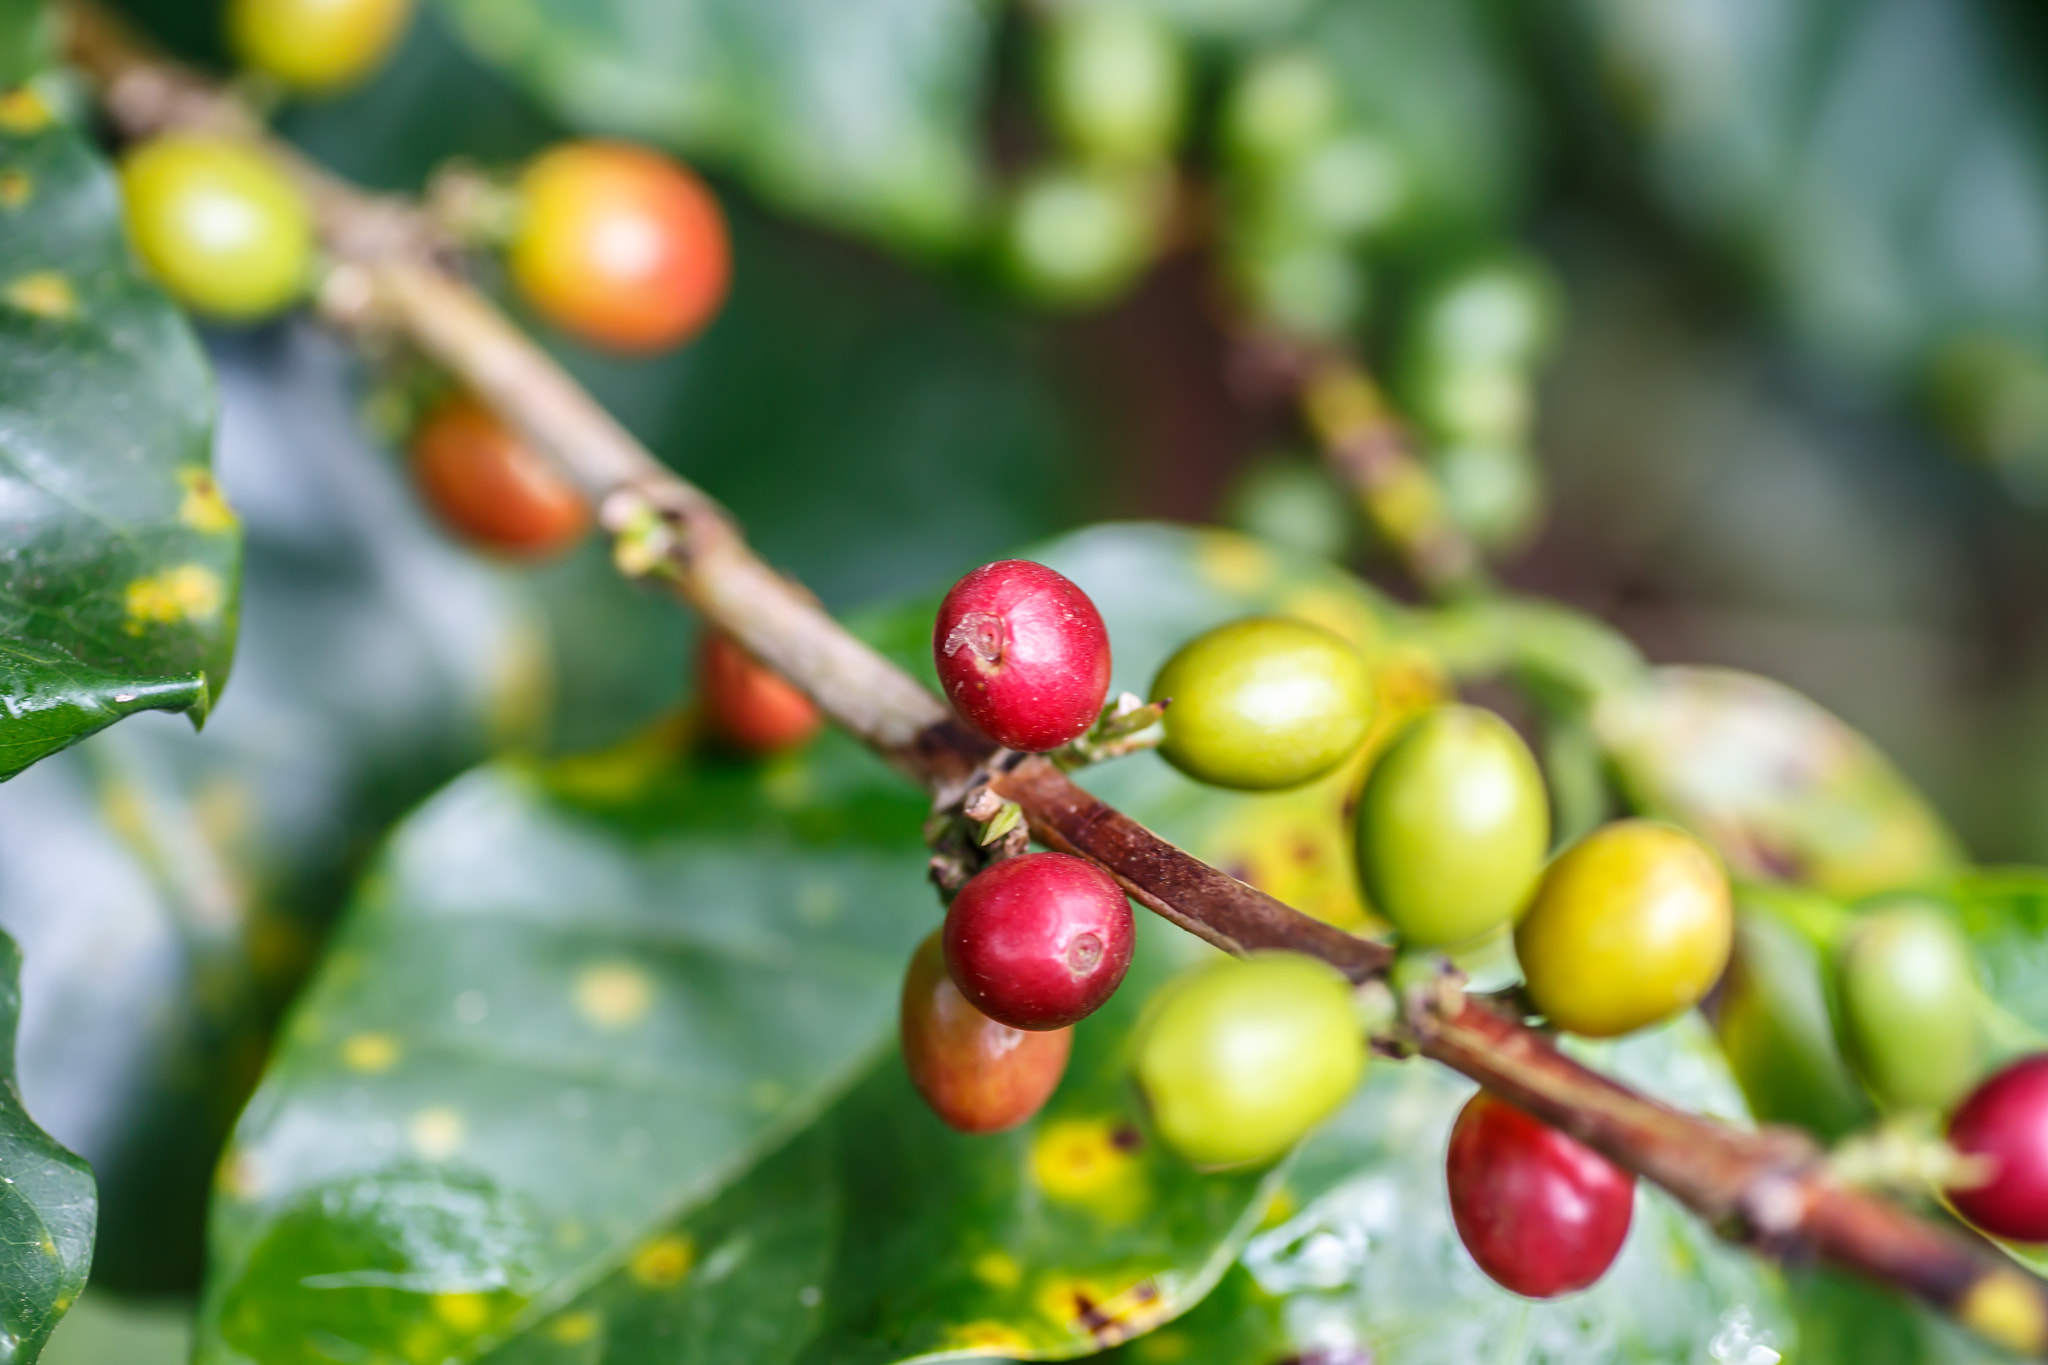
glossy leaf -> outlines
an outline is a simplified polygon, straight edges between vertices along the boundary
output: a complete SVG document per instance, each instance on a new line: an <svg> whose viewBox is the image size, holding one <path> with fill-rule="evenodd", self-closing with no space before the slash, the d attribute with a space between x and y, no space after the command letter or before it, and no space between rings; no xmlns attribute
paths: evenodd
<svg viewBox="0 0 2048 1365"><path fill-rule="evenodd" d="M1738 877L1805 884L1834 895L1851 897L1921 883L1941 875L1960 861L1960 849L1938 815L1869 741L1813 702L1779 683L1733 670L1671 666L1655 670L1645 686L1607 696L1596 709L1595 727L1633 805L1683 824L1711 843Z"/></svg>
<svg viewBox="0 0 2048 1365"><path fill-rule="evenodd" d="M483 58L507 70L571 125L656 141L741 172L766 197L807 214L907 245L934 245L959 240L977 197L976 118L992 30L990 7L982 0L691 0L444 0L460 36Z"/></svg>
<svg viewBox="0 0 2048 1365"><path fill-rule="evenodd" d="M1449 1129L1471 1086L1439 1068L1413 1064L1381 1069L1343 1116L1303 1149L1287 1187L1301 1211L1252 1239L1242 1260L1264 1290L1287 1297L1286 1322L1297 1347L1345 1348L1389 1365L1430 1365L1488 1358L1512 1341L1528 1362L1770 1360L1753 1348L1785 1349L1792 1335L1774 1275L1745 1252L1720 1244L1704 1226L1652 1189L1639 1189L1634 1224L1620 1257L1606 1277L1584 1294L1535 1303L1497 1288L1470 1262L1451 1225L1441 1169ZM1639 1086L1695 1110L1740 1120L1743 1104L1698 1020L1689 1018L1615 1044L1581 1049L1585 1056Z"/></svg>
<svg viewBox="0 0 2048 1365"><path fill-rule="evenodd" d="M110 172L75 130L57 123L34 93L16 92L0 114L0 392L0 522L8 548L0 557L0 779L137 710L185 711L200 724L225 683L233 646L241 548L238 524L213 479L210 463L212 390L204 359L182 315L137 275L124 246L117 193Z"/></svg>
<svg viewBox="0 0 2048 1365"><path fill-rule="evenodd" d="M141 717L50 760L0 790L0 923L25 946L27 1003L21 1042L22 1090L52 1132L93 1161L102 1193L96 1283L152 1295L197 1286L204 1204L221 1141L254 1081L274 1018L304 975L371 842L399 812L536 720L540 660L533 619L494 570L439 540L380 451L353 433L357 403L349 357L312 330L279 329L217 345L223 400L220 479L247 516L248 562L235 696L199 736L173 717Z"/></svg>
<svg viewBox="0 0 2048 1365"><path fill-rule="evenodd" d="M11 939L0 933L0 1172L0 1287L0 1363L24 1365L35 1360L56 1322L78 1298L92 1261L96 1205L93 1177L86 1163L39 1128L22 1105L15 1083L15 1035L20 1013L20 951Z"/></svg>

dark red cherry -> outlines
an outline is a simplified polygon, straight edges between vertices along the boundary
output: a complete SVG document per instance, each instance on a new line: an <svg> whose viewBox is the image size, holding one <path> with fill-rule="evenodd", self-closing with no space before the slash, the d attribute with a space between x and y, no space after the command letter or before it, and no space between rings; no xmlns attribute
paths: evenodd
<svg viewBox="0 0 2048 1365"><path fill-rule="evenodd" d="M1050 568L1029 561L1009 560L988 564L965 575L947 594L936 618L933 640L936 667L945 692L958 712L991 740L1010 748L1033 753L1054 749L1084 734L1100 715L1111 677L1111 654L1106 629L1094 604L1074 583Z"/></svg>
<svg viewBox="0 0 2048 1365"><path fill-rule="evenodd" d="M1996 1236L2024 1242L2048 1242L2048 1054L2034 1054L2016 1061L1985 1080L1956 1110L1949 1125L1949 1141L1961 1155L1983 1158L1989 1168L1984 1183L1948 1191L1953 1205L1969 1222Z"/></svg>
<svg viewBox="0 0 2048 1365"><path fill-rule="evenodd" d="M963 995L987 1016L1021 1030L1061 1029L1091 1014L1114 993L1130 966L1135 926L1130 906L1117 882L1088 860L1056 852L1040 852L996 862L973 877L952 901L943 930L947 969Z"/></svg>
<svg viewBox="0 0 2048 1365"><path fill-rule="evenodd" d="M934 932L918 947L907 972L901 1000L900 1023L902 1053L913 1086L941 1120L964 1133L996 1133L1022 1124L1039 1111L1058 1086L1070 1054L1072 1034L1067 1030L1029 1032L1012 1028L985 1016L967 1001L947 974L939 933Z"/></svg>
<svg viewBox="0 0 2048 1365"><path fill-rule="evenodd" d="M1584 1289L1600 1279L1619 1253L1632 1219L1634 1179L1585 1145L1483 1091L1467 1102L1452 1130L1447 1157L1447 1180L1452 1214L1462 1241L1482 1270L1503 1287L1531 1298L1548 1298Z"/></svg>

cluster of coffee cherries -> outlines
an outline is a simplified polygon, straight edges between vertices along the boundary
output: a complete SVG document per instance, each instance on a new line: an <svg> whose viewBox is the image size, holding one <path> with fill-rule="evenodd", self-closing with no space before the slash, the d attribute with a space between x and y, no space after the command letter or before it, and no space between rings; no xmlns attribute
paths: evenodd
<svg viewBox="0 0 2048 1365"><path fill-rule="evenodd" d="M658 152L622 142L583 139L548 148L486 196L494 210L448 224L453 235L499 247L511 291L537 316L572 339L612 353L637 357L668 350L698 334L718 312L728 289L731 253L723 213L713 192L692 171ZM320 275L318 233L304 191L285 164L248 138L182 131L142 142L123 157L121 178L129 240L143 267L180 303L216 323L249 324L269 320L303 300ZM421 496L449 528L487 551L527 560L556 554L581 539L591 519L582 495L472 395L443 393L424 404L411 436L412 468ZM411 17L412 0L233 0L225 12L230 46L257 75L300 95L326 95L363 81L390 52Z"/></svg>
<svg viewBox="0 0 2048 1365"><path fill-rule="evenodd" d="M1696 1004L1725 969L1734 927L1728 883L1716 858L1694 837L1662 822L1616 820L1553 855L1545 778L1526 744L1508 723L1487 709L1449 703L1410 719L1377 756L1357 793L1355 835L1362 888L1407 949L1461 952L1511 934L1530 1009L1557 1029L1604 1039L1656 1024ZM1057 852L998 859L963 884L938 932L919 949L904 986L903 1049L916 1088L950 1125L971 1133L1006 1129L1033 1115L1056 1087L1070 1047L1067 1031L1114 992L1131 958L1132 916L1119 884L1092 863ZM1322 960L1285 952L1205 961L1168 983L1142 1014L1131 1053L1135 1078L1158 1136L1196 1166L1222 1168L1276 1159L1343 1104L1364 1073L1368 1047L1351 983ZM1375 705L1370 667L1348 641L1302 620L1261 616L1226 623L1186 643L1153 680L1161 757L1195 781L1250 793L1294 788L1330 775L1357 758L1372 729ZM1041 753L1080 740L1103 717L1111 669L1109 638L1095 606L1075 584L1040 564L1007 560L972 571L944 599L932 633L937 672L957 713L995 743ZM1593 1283L1617 1255L1633 1210L1633 1179L1581 1143L1486 1093L1457 1119L1446 1171L1455 1223L1478 1264L1501 1285L1531 1297L1565 1293Z"/></svg>
<svg viewBox="0 0 2048 1365"><path fill-rule="evenodd" d="M1880 1108L1893 1115L1947 1115L1946 1139L1960 1161L1950 1172L1947 1198L1958 1213L1991 1235L2023 1243L2048 1243L2048 1053L2037 1052L2010 1059L1987 1076L1994 1011L1984 993L1971 948L1954 919L1935 902L1902 893L1861 906L1834 947L1832 1002L1845 1057Z"/></svg>

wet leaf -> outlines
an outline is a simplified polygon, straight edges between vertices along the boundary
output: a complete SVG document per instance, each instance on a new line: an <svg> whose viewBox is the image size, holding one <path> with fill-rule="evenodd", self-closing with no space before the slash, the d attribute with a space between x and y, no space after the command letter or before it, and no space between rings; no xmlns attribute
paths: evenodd
<svg viewBox="0 0 2048 1365"><path fill-rule="evenodd" d="M225 682L234 642L241 550L238 522L214 481L211 466L212 389L204 359L184 318L136 273L127 256L113 176L75 130L58 123L36 93L22 89L0 97L0 396L0 724L0 779L138 710L181 710L202 723Z"/></svg>
<svg viewBox="0 0 2048 1365"><path fill-rule="evenodd" d="M1653 1189L1640 1187L1630 1237L1609 1275L1585 1293L1550 1302L1529 1301L1493 1286L1466 1255L1453 1228L1442 1181L1449 1127L1473 1087L1439 1067L1413 1063L1380 1067L1344 1114L1302 1149L1282 1197L1299 1210L1253 1237L1241 1259L1262 1291L1285 1300L1282 1312L1290 1347L1314 1361L1320 1349L1333 1361L1374 1361L1384 1365L1461 1365L1472 1360L1506 1358L1563 1365L1592 1360L1621 1362L1766 1361L1788 1348L1793 1333L1774 1274L1746 1253L1719 1243L1699 1222ZM1677 1104L1734 1119L1743 1118L1742 1102L1699 1020L1691 1018L1611 1045L1579 1049L1595 1064Z"/></svg>
<svg viewBox="0 0 2048 1365"><path fill-rule="evenodd" d="M1595 725L1628 798L1639 810L1676 820L1711 842L1738 877L1803 884L1845 898L1927 882L1954 867L1962 857L1954 838L1929 805L1869 741L1807 698L1774 681L1724 668L1673 667L1654 670L1646 686L1607 696L1596 709Z"/></svg>
<svg viewBox="0 0 2048 1365"><path fill-rule="evenodd" d="M281 329L217 344L224 417L218 467L223 484L247 516L248 557L235 695L199 736L173 717L141 717L96 737L0 788L0 923L25 946L27 1006L21 1036L22 1088L34 1110L59 1138L93 1161L102 1196L95 1283L151 1295L197 1287L205 1197L222 1140L257 1077L270 1025L313 963L320 940L374 840L396 815L530 722L538 651L532 621L498 573L442 541L410 503L383 454L353 432L357 403L349 357L311 330Z"/></svg>
<svg viewBox="0 0 2048 1365"><path fill-rule="evenodd" d="M0 933L0 1172L0 1287L0 1363L23 1365L36 1360L53 1327L82 1291L92 1259L96 1205L93 1175L84 1161L58 1144L25 1112L14 1082L15 1033L20 1013L20 952L13 940Z"/></svg>
<svg viewBox="0 0 2048 1365"><path fill-rule="evenodd" d="M770 200L826 221L914 247L957 242L969 222L978 190L977 115L992 32L992 14L984 0L465 0L444 0L458 34L480 57L507 70L572 126L644 138L737 170Z"/></svg>

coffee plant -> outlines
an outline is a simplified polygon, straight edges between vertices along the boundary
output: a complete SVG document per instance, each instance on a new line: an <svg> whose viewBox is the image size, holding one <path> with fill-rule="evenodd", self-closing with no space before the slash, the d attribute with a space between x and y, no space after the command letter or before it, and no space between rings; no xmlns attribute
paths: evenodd
<svg viewBox="0 0 2048 1365"><path fill-rule="evenodd" d="M0 1361L95 1365L883 1365L922 1360L1325 1365L1576 1361L1948 1365L2048 1354L2048 871L1970 853L2041 857L2039 726L2020 686L1983 709L1980 772L1902 723L1907 765L1793 687L1687 653L1683 584L1768 581L1782 602L1920 597L1974 565L1985 665L2038 685L2039 502L2048 472L2048 170L2037 15L1995 0L1520 6L1481 0L0 0L0 907ZM1855 535L1799 519L1843 430L1895 454L1854 470ZM1783 671L1805 679L1828 642L1797 631ZM1909 670L1857 669L1919 702Z"/></svg>

